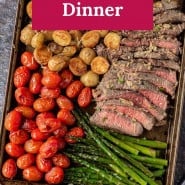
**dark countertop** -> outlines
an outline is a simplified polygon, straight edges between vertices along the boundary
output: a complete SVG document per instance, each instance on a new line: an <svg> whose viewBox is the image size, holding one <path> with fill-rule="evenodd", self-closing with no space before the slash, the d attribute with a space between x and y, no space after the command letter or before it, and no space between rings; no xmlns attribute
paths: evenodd
<svg viewBox="0 0 185 185"><path fill-rule="evenodd" d="M0 118L1 120L4 101L5 93L9 64L9 60L10 54L13 31L15 21L15 17L17 5L18 0L13 0L15 1L9 0L0 0ZM178 185L184 175L185 178L185 109L184 107L183 116L182 126L181 130L180 143L177 161L176 174L176 179L174 185Z"/></svg>

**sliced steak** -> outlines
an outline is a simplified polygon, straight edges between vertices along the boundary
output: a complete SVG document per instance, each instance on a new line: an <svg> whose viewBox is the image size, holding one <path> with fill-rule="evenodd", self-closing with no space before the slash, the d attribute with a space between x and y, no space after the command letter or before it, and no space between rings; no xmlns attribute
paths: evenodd
<svg viewBox="0 0 185 185"><path fill-rule="evenodd" d="M161 2L165 10L173 9L177 9L182 7L182 2L184 1L178 0L161 0Z"/></svg>
<svg viewBox="0 0 185 185"><path fill-rule="evenodd" d="M102 111L97 111L92 115L90 119L91 123L99 126L107 128L112 129L121 133L130 135L134 136L138 136L142 134L143 130L143 128L139 122L135 121L134 121L130 118L112 111L104 110L100 110Z"/></svg>
<svg viewBox="0 0 185 185"><path fill-rule="evenodd" d="M138 108L131 106L124 106L112 104L111 106L110 101L108 106L106 103L102 106L100 108L101 110L105 110L123 113L125 115L129 116L131 118L136 120L141 123L144 128L148 130L151 130L155 122L155 120L153 116L151 116L145 112Z"/></svg>

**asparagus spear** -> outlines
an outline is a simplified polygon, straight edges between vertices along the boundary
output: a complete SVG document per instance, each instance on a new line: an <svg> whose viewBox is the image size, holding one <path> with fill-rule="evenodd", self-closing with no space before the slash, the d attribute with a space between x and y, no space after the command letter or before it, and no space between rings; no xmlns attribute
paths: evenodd
<svg viewBox="0 0 185 185"><path fill-rule="evenodd" d="M156 177L162 177L164 175L165 171L164 169L160 169L162 170L157 170L153 172L155 178Z"/></svg>

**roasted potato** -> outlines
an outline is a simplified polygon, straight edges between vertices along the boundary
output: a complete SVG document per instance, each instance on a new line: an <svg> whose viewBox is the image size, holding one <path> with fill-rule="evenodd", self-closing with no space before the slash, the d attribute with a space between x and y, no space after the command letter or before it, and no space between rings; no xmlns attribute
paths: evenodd
<svg viewBox="0 0 185 185"><path fill-rule="evenodd" d="M21 31L20 39L22 43L24 43L26 45L31 45L31 42L33 37L36 33L36 31L32 30L32 26L33 25L29 24L28 25L24 27Z"/></svg>
<svg viewBox="0 0 185 185"><path fill-rule="evenodd" d="M70 58L69 64L69 68L72 73L77 76L81 76L87 72L87 66L82 60L82 59L75 57L71 59Z"/></svg>
<svg viewBox="0 0 185 185"><path fill-rule="evenodd" d="M117 33L113 32L109 32L105 37L104 39L104 43L106 46L107 47L111 49L118 49L120 45L121 38Z"/></svg>
<svg viewBox="0 0 185 185"><path fill-rule="evenodd" d="M51 71L55 71L59 72L60 71L66 67L68 66L69 57L68 59L64 56L60 55L56 55L52 57L51 57L48 63L48 67Z"/></svg>
<svg viewBox="0 0 185 185"><path fill-rule="evenodd" d="M35 59L39 64L43 65L47 65L49 61L52 56L52 53L48 47L44 46L41 48L35 48L33 54Z"/></svg>
<svg viewBox="0 0 185 185"><path fill-rule="evenodd" d="M98 56L94 58L91 63L91 70L95 73L101 75L101 74L105 74L108 70L110 65L106 58L105 58L101 56Z"/></svg>
<svg viewBox="0 0 185 185"><path fill-rule="evenodd" d="M96 53L93 49L89 48L84 48L80 51L79 56L83 61L85 63L88 65L90 65L90 64L92 60L92 59L96 57Z"/></svg>
<svg viewBox="0 0 185 185"><path fill-rule="evenodd" d="M50 42L48 45L48 47L51 51L53 54L57 54L62 53L63 49L63 46L61 46L58 44L54 42Z"/></svg>
<svg viewBox="0 0 185 185"><path fill-rule="evenodd" d="M44 34L45 41L52 41L53 40L52 33L53 35L53 31L46 30L42 30L44 31L40 31Z"/></svg>
<svg viewBox="0 0 185 185"><path fill-rule="evenodd" d="M31 2L30 0L26 6L26 12L30 19L31 18L32 20L32 0Z"/></svg>
<svg viewBox="0 0 185 185"><path fill-rule="evenodd" d="M43 46L44 42L44 34L40 32L39 32L37 33L33 36L33 37L31 41L31 46L34 48L41 48Z"/></svg>
<svg viewBox="0 0 185 185"><path fill-rule="evenodd" d="M72 57L77 51L77 47L74 45L72 46L66 46L63 48L62 55L69 56L67 57Z"/></svg>
<svg viewBox="0 0 185 185"><path fill-rule="evenodd" d="M58 44L62 46L68 46L71 42L71 38L72 40L71 36L68 31L62 30L57 30L53 32L52 36L54 41Z"/></svg>
<svg viewBox="0 0 185 185"><path fill-rule="evenodd" d="M99 75L95 73L92 71L88 71L88 72L84 74L80 77L80 81L87 87L94 87L98 85L99 81Z"/></svg>
<svg viewBox="0 0 185 185"><path fill-rule="evenodd" d="M71 34L72 38L72 40L76 41L80 41L80 40L82 36L82 32L78 30L70 30L69 33Z"/></svg>
<svg viewBox="0 0 185 185"><path fill-rule="evenodd" d="M82 44L84 47L88 47L92 48L96 46L98 43L100 39L100 35L98 31L93 30L91 31L87 31L87 32L83 34L82 39L81 37Z"/></svg>
<svg viewBox="0 0 185 185"><path fill-rule="evenodd" d="M104 38L107 34L109 31L107 30L94 30L98 32L99 32L101 38Z"/></svg>

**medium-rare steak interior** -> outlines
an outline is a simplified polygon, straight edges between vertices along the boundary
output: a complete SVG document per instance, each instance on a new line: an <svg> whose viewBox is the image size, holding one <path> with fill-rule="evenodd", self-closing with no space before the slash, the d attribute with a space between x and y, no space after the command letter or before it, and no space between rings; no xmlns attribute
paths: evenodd
<svg viewBox="0 0 185 185"><path fill-rule="evenodd" d="M109 71L105 74L97 87L93 91L93 96L96 102L96 108L95 112L91 117L91 123L104 127L113 129L126 134L136 136L141 135L144 129L150 130L159 122L167 118L167 110L171 100L175 98L175 94L178 83L178 73L180 69L180 65L182 50L182 34L185 28L185 14L180 9L179 1L168 1L164 0L162 1L154 2L153 10L154 29L149 31L127 31L123 30L119 32L121 39L121 46L117 49L112 49L108 48L102 43L96 46L96 51L99 56L103 56L108 59L111 64Z"/></svg>

